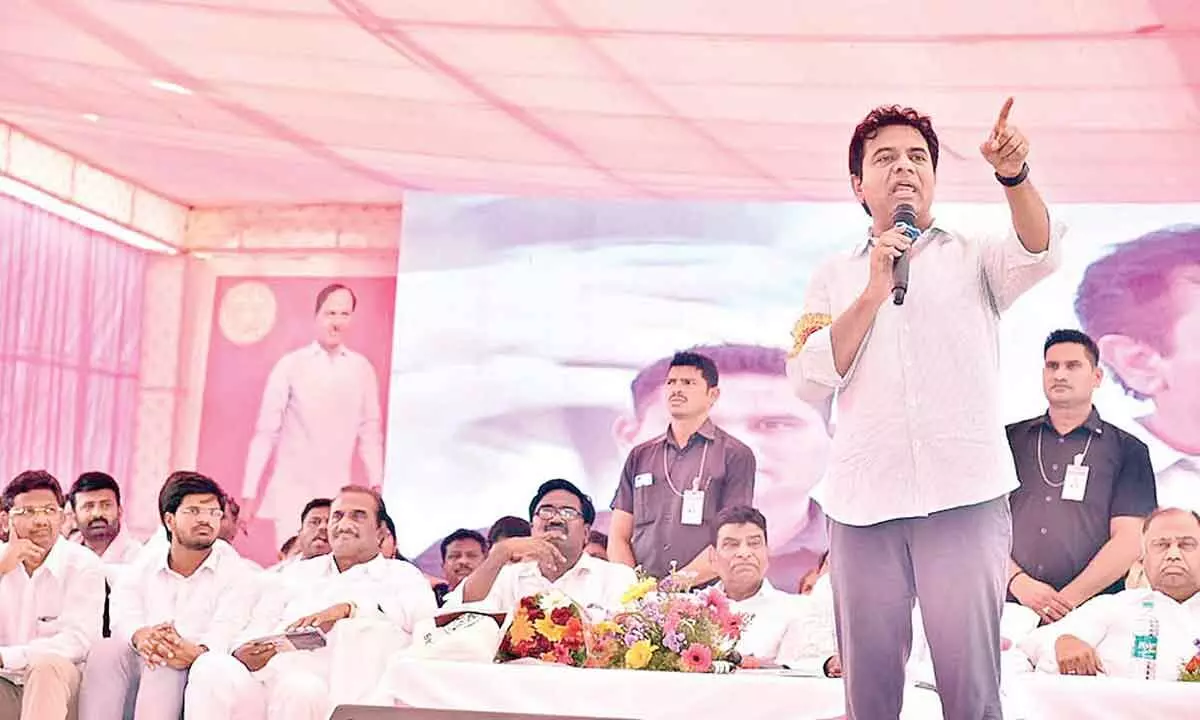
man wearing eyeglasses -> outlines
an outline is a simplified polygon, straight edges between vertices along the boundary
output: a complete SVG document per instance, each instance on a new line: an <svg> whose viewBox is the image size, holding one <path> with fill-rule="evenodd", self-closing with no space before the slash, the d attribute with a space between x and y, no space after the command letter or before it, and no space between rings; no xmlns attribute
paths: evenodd
<svg viewBox="0 0 1200 720"><path fill-rule="evenodd" d="M78 666L87 657L89 649L100 636L104 597L104 573L102 563L93 553L60 537L65 499L58 481L46 471L27 471L17 476L3 491L3 507L9 508L11 535L9 543L0 543L0 718L27 720L60 720L66 718L75 701L81 681Z"/></svg>
<svg viewBox="0 0 1200 720"><path fill-rule="evenodd" d="M376 686L391 654L409 644L416 623L432 618L436 610L433 591L423 574L408 562L384 557L379 546L385 531L386 508L376 492L364 486L347 486L334 498L329 515L330 554L296 562L275 576L274 586L265 590L231 655L208 654L197 664L187 691L186 720L229 720L233 718L266 718L270 720L326 720L336 705L354 703ZM313 647L300 648L278 641L281 634L298 632L307 633Z"/></svg>
<svg viewBox="0 0 1200 720"><path fill-rule="evenodd" d="M1180 667L1196 653L1195 643L1200 627L1200 513L1176 508L1159 508L1145 520L1142 539L1143 563L1151 587L1130 589L1117 594L1099 595L1068 614L1064 619L1035 631L1019 644L1040 671L1052 673L1171 680L1177 679ZM1146 668L1135 662L1130 651L1134 646L1140 618L1149 602L1159 627L1154 677L1145 678Z"/></svg>
<svg viewBox="0 0 1200 720"><path fill-rule="evenodd" d="M494 545L484 562L447 597L446 606L479 602L486 608L506 612L516 607L521 598L555 588L595 614L619 609L621 596L637 581L632 567L594 558L584 552L596 513L591 499L572 483L563 479L552 479L540 485L529 506L532 529L532 537L504 539Z"/></svg>
<svg viewBox="0 0 1200 720"><path fill-rule="evenodd" d="M218 484L200 473L181 471L172 474L161 489L158 502L160 517L170 543L169 550L150 548L124 572L114 588L111 600L112 637L95 644L89 656L80 697L80 720L109 720L122 717L125 707L134 707L137 720L178 720L183 707L184 692L193 663L206 652L227 653L234 636L246 624L257 589L256 578L244 561L226 544L217 542L226 497Z"/></svg>

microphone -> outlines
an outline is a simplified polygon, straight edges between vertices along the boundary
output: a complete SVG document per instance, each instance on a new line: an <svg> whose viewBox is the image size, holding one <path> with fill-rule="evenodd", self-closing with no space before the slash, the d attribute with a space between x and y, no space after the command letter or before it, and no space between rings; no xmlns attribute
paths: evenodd
<svg viewBox="0 0 1200 720"><path fill-rule="evenodd" d="M893 301L895 305L903 305L908 288L910 257L909 251L905 251L895 260L893 268ZM914 243L921 233L916 226L915 210L911 204L903 203L896 206L893 212L893 224Z"/></svg>

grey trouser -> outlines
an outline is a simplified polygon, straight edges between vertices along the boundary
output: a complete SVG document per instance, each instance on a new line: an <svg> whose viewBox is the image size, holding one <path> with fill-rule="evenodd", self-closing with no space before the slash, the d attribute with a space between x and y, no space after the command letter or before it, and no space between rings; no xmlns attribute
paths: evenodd
<svg viewBox="0 0 1200 720"><path fill-rule="evenodd" d="M1006 496L983 503L941 511L926 517L898 519L860 528L831 521L830 556L837 634L846 687L847 720L896 720L900 714L905 681L905 665L912 646L912 612L915 599L920 605L945 720L1000 720L1000 622L1012 536L1011 514Z"/></svg>

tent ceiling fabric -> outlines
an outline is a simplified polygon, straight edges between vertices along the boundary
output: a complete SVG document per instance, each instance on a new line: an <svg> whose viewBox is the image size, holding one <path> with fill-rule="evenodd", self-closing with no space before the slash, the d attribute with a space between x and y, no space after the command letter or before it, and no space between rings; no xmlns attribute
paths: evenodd
<svg viewBox="0 0 1200 720"><path fill-rule="evenodd" d="M977 150L1007 93L1017 97L1012 118L1031 137L1037 182L1053 200L1077 202L1200 201L1200 3L1195 0L1013 0L1003 3L918 0L900 5L888 0L652 0L1 0L0 5L0 119L119 175L192 206L397 201L404 189L532 194L782 200L849 200L845 151L852 126L873 105L900 101L931 113L942 137L941 199L998 199L997 189ZM154 87L156 79L189 88L189 96Z"/></svg>

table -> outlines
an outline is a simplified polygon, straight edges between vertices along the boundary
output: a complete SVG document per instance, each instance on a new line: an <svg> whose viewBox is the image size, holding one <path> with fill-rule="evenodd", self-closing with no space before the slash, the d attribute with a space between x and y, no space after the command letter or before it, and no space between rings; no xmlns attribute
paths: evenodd
<svg viewBox="0 0 1200 720"><path fill-rule="evenodd" d="M1010 695L1005 707L1006 717L1018 720L1113 720L1170 720L1200 717L1200 683L1157 682L1121 678L1065 676L1036 673L1029 673L1013 679L1009 689Z"/></svg>
<svg viewBox="0 0 1200 720"><path fill-rule="evenodd" d="M750 671L721 675L619 670L581 669L545 664L489 664L411 659L391 662L385 682L387 701L410 707L555 715L632 720L692 720L703 717L731 717L740 720L773 720L784 717L794 720L833 720L844 715L844 695L842 682L823 678L786 676ZM906 694L904 720L940 720L941 714L936 693L914 687Z"/></svg>

